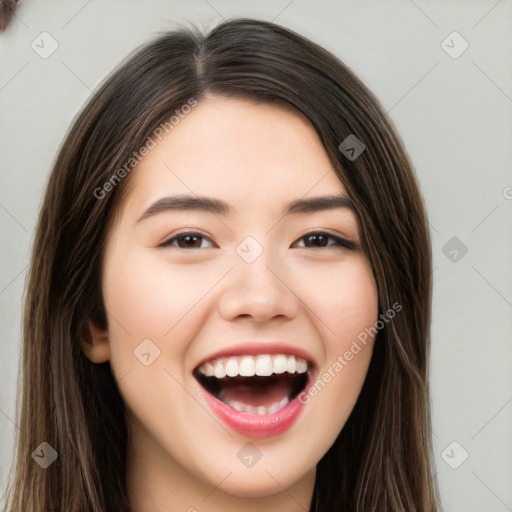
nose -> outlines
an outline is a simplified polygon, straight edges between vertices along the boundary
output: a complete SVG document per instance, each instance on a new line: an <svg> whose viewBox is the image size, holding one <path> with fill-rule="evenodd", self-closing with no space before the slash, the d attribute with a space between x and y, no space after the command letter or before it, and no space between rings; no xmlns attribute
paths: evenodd
<svg viewBox="0 0 512 512"><path fill-rule="evenodd" d="M264 252L257 260L249 264L242 261L227 275L228 281L220 299L219 306L220 313L223 319L230 321L238 317L250 317L256 322L262 323L278 317L285 319L291 319L296 316L299 306L299 299L294 291L293 283L289 275L282 271L276 271L275 261L271 266Z"/></svg>

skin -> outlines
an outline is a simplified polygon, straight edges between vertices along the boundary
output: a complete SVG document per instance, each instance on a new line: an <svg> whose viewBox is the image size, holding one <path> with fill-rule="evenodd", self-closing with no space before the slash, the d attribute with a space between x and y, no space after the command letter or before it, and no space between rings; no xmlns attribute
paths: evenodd
<svg viewBox="0 0 512 512"><path fill-rule="evenodd" d="M204 511L309 511L315 479L315 467L336 438L351 413L364 382L373 349L373 339L308 403L292 427L279 435L263 439L246 438L223 424L210 410L191 371L208 355L244 342L283 342L306 349L314 358L319 375L328 370L364 329L374 325L378 316L377 289L370 264L361 249L349 250L329 239L328 246L307 244L306 234L325 230L357 243L360 236L356 213L346 208L282 216L281 211L290 199L347 193L333 169L314 129L299 113L287 108L211 96L202 100L132 171L127 195L118 221L109 233L103 264L103 297L108 316L107 331L91 323L92 343L83 343L83 350L94 363L109 361L128 411L128 422L131 429L127 481L134 512ZM154 201L175 193L206 195L228 201L238 212L233 218L200 211L166 211L136 222ZM250 234L264 250L254 262L246 263L236 251L237 245ZM161 354L147 367L133 355L143 339L151 339ZM257 463L248 469L236 455L248 441L257 446L262 456ZM157 246L183 230L204 234L193 248L182 241L167 247Z"/></svg>

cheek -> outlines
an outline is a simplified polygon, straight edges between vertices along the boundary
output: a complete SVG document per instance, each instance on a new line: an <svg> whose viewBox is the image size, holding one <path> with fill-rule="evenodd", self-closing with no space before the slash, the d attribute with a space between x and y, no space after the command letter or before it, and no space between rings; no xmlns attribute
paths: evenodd
<svg viewBox="0 0 512 512"><path fill-rule="evenodd" d="M378 315L378 295L377 286L370 266L365 260L349 269L341 286L339 303L337 312L333 313L333 318L337 319L335 328L338 335L338 339L341 344L345 345L355 338L368 327L374 325Z"/></svg>
<svg viewBox="0 0 512 512"><path fill-rule="evenodd" d="M110 364L121 394L128 407L143 424L175 426L180 416L180 402L174 398L180 395L182 389L178 383L184 380L183 368L179 363L187 349L186 341L195 335L197 325L187 321L187 314L209 287L192 271L184 272L162 261L148 258L147 251L134 249L124 251L118 248L116 256L105 264L103 293L109 322ZM173 416L169 417L169 412L163 404L173 404Z"/></svg>
<svg viewBox="0 0 512 512"><path fill-rule="evenodd" d="M346 390L351 389L349 395L358 394L363 383L372 353L374 337L370 329L374 327L378 317L378 295L377 286L369 263L364 259L349 267L339 290L339 300L337 304L337 310L332 312L332 321L336 334L326 346L328 369L333 380L337 380L336 388ZM333 374L339 377L334 378Z"/></svg>
<svg viewBox="0 0 512 512"><path fill-rule="evenodd" d="M159 384L152 379L160 373L168 381L167 369L181 381L186 377L184 367L180 362L187 360L189 341L198 335L211 308L205 298L210 290L227 270L219 266L170 264L166 257L150 258L147 249L137 249L123 250L118 247L115 257L105 263L104 298L109 317L110 360L112 369L118 379L122 390L133 383L149 392ZM150 360L158 356L147 368L135 357L150 352ZM174 383L171 378L171 388Z"/></svg>
<svg viewBox="0 0 512 512"><path fill-rule="evenodd" d="M194 306L198 304L218 278L215 272L205 273L192 266L184 268L169 264L164 258L148 258L146 252L132 250L115 265L106 266L105 273L107 277L104 288L105 302L112 316L116 318L126 331L138 336L161 338L169 334Z"/></svg>
<svg viewBox="0 0 512 512"><path fill-rule="evenodd" d="M312 318L316 319L316 324L324 341L324 348L327 356L334 350L341 349L369 325L373 325L377 319L378 309L378 295L377 288L371 267L365 258L358 256L335 265L329 264L324 265L316 263L314 267L300 268L300 278L296 275L296 290L312 314Z"/></svg>
<svg viewBox="0 0 512 512"><path fill-rule="evenodd" d="M374 327L378 317L378 292L371 268L365 259L345 264L334 280L332 273L329 279L325 275L321 293L319 289L315 295L317 308L325 322L318 322L324 341L325 358L311 386L302 396L302 402L315 409L318 419L331 426L326 431L329 442L333 442L348 418L356 402L364 382L373 350L373 332L369 329Z"/></svg>

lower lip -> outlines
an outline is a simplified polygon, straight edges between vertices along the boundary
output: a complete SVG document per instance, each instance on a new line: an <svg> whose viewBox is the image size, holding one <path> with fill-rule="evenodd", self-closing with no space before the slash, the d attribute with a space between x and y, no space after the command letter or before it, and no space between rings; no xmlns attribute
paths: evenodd
<svg viewBox="0 0 512 512"><path fill-rule="evenodd" d="M276 413L264 415L257 415L241 412L232 408L205 390L203 390L207 401L210 407L213 411L223 422L236 431L246 436L257 438L266 438L278 435L291 427L298 417L304 405L299 401L298 396Z"/></svg>

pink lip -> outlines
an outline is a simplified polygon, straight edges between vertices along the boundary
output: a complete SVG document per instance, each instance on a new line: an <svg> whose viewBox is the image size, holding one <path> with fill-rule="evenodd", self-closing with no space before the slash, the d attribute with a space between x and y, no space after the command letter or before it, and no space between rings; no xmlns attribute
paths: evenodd
<svg viewBox="0 0 512 512"><path fill-rule="evenodd" d="M265 438L277 435L290 428L298 417L304 405L298 400L298 396L276 413L264 415L256 415L237 411L218 399L210 393L203 389L207 401L214 413L230 427L243 435L255 438Z"/></svg>
<svg viewBox="0 0 512 512"><path fill-rule="evenodd" d="M218 399L201 386L202 391L208 404L214 413L227 425L243 435L255 438L264 438L278 435L291 427L298 417L304 405L299 401L298 396L276 413L264 415L257 415L238 411ZM309 377L305 390L309 387L316 370L316 365L311 355L304 350L291 345L270 341L261 341L241 344L218 351L205 358L197 365L196 369L206 362L222 358L242 355L277 354L289 354L306 360L309 365Z"/></svg>

